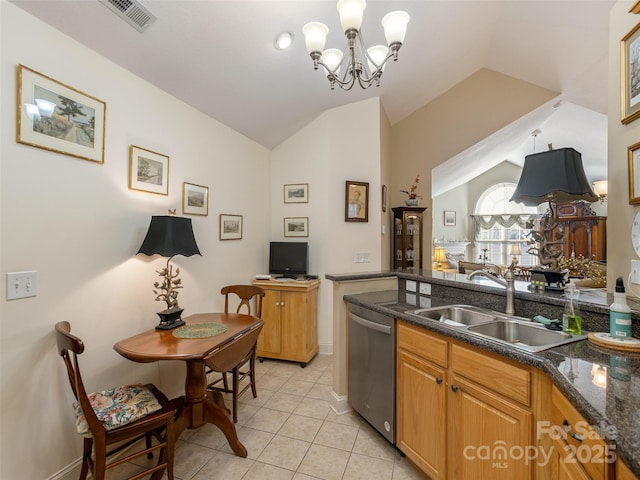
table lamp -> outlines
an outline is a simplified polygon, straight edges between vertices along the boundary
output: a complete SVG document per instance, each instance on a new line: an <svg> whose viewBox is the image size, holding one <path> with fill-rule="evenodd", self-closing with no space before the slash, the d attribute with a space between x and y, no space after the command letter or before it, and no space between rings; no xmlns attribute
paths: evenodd
<svg viewBox="0 0 640 480"><path fill-rule="evenodd" d="M518 261L517 257L521 255L521 252L520 245L516 244L512 244L510 247L509 251L509 255L513 256L512 257L512 264L513 266L517 265Z"/></svg>
<svg viewBox="0 0 640 480"><path fill-rule="evenodd" d="M562 234L556 230L557 222L553 204L565 204L578 200L585 200L591 202L599 201L599 197L594 193L588 181L583 168L581 154L572 148L551 149L550 145L550 150L526 156L521 175L511 200L529 206L537 206L545 201L549 203L550 214L542 218L539 231L532 230L532 237L538 245L528 250L537 255L542 266L552 271L558 271L558 260L563 251L556 246L562 244Z"/></svg>
<svg viewBox="0 0 640 480"><path fill-rule="evenodd" d="M182 282L178 277L181 269L177 268L173 274L173 266L170 262L174 255L182 255L188 257L196 254L201 255L195 240L191 219L173 216L152 216L146 236L137 254L153 255L158 254L167 258L166 268L157 271L163 282L155 282L153 291L157 296L155 301L165 301L167 306L166 310L159 312L160 322L156 329L163 330L169 330L185 324L181 317L182 310L178 304L178 289L183 288Z"/></svg>
<svg viewBox="0 0 640 480"><path fill-rule="evenodd" d="M447 261L446 254L444 247L436 247L435 250L434 254L433 261L437 263L437 270L439 271L443 270L442 263Z"/></svg>

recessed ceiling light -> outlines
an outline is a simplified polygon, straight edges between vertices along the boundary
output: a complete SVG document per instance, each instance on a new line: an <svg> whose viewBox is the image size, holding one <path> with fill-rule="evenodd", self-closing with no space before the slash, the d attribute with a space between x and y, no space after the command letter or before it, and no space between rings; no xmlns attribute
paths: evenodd
<svg viewBox="0 0 640 480"><path fill-rule="evenodd" d="M288 48L292 44L293 40L293 34L290 32L284 32L275 37L274 44L276 49L281 50Z"/></svg>

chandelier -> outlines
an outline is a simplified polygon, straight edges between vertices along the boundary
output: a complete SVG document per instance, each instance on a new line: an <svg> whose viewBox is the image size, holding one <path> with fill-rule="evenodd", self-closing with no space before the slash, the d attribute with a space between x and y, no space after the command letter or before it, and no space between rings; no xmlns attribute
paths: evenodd
<svg viewBox="0 0 640 480"><path fill-rule="evenodd" d="M406 33L406 28L410 18L406 12L402 11L391 12L384 16L381 22L384 29L386 39L388 46L378 45L369 48L365 47L360 29L367 0L338 0L337 7L340 17L341 24L348 42L343 52L334 48L324 50L328 27L322 23L316 22L307 23L303 28L306 46L314 65L314 69L318 69L319 64L324 68L332 90L337 85L344 90L350 90L357 81L361 88L366 89L373 85L379 86L382 73L388 60L392 58L396 61Z"/></svg>

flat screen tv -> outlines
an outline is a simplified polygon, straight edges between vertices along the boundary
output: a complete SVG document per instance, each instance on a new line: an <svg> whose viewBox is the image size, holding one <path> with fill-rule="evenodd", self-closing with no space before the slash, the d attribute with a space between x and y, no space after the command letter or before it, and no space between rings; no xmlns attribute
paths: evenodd
<svg viewBox="0 0 640 480"><path fill-rule="evenodd" d="M308 242L270 242L269 269L270 274L290 276L305 275L308 273Z"/></svg>

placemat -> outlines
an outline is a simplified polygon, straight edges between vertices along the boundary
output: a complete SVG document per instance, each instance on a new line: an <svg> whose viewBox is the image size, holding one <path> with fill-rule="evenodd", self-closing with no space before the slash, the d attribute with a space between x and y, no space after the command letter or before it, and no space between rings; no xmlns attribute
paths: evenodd
<svg viewBox="0 0 640 480"><path fill-rule="evenodd" d="M208 323L202 323L189 325L185 325L174 330L172 335L178 338L192 339L197 338L203 338L218 335L227 331L228 327L222 324L214 322L210 322Z"/></svg>

